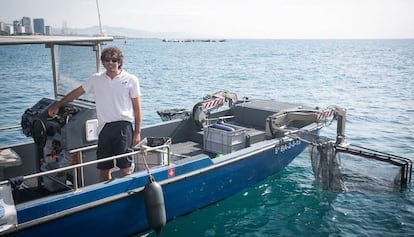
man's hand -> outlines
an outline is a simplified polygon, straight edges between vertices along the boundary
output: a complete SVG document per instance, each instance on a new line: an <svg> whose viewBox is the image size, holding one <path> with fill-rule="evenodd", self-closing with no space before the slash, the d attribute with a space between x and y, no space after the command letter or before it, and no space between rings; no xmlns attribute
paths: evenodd
<svg viewBox="0 0 414 237"><path fill-rule="evenodd" d="M57 117L57 116L59 109L57 106L54 105L48 109L48 115L53 118Z"/></svg>
<svg viewBox="0 0 414 237"><path fill-rule="evenodd" d="M134 131L133 135L132 146L133 147L137 145L140 141L141 140L140 131Z"/></svg>

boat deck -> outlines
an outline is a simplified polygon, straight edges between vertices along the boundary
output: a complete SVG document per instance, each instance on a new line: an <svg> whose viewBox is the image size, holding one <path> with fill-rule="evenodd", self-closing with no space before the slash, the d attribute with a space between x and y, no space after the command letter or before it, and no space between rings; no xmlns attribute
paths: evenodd
<svg viewBox="0 0 414 237"><path fill-rule="evenodd" d="M210 114L212 118L229 117L234 116L226 121L226 125L230 125L237 130L229 135L223 130L211 129L208 127L201 129L195 128L192 120L176 121L172 121L160 127L147 128L146 132L146 136L150 135L157 137L166 137L170 138L172 142L169 147L170 151L170 159L168 163L166 159L165 154L159 153L146 158L148 162L149 168L154 168L169 164L178 165L204 158L210 157L212 159L221 154L227 154L265 140L266 138L265 132L266 120L269 115L285 110L298 109L297 105L275 101L255 100L250 100L237 104L233 109L221 112ZM41 184L42 180L34 179L25 181L15 193L16 203L20 203L40 197L48 196L57 193L64 192L71 189L70 184L66 187L57 188L54 192L55 185L59 185L57 181L46 178L45 180L53 183L47 190ZM85 186L99 182L96 177L95 166L89 166L85 168ZM135 161L135 171L138 172L146 168L142 159L138 154ZM119 172L119 169L115 168L112 173L114 178L122 177ZM90 151L85 157L93 156L96 151ZM21 154L31 153L32 148ZM13 173L10 177L15 177L17 173ZM95 172L91 174L91 170Z"/></svg>
<svg viewBox="0 0 414 237"><path fill-rule="evenodd" d="M188 142L184 142L173 144L171 146L171 159L170 161L175 164L179 164L183 163L203 157L207 157L211 155L212 154L207 154L203 149L203 148L202 144L196 142L190 141L186 141Z"/></svg>

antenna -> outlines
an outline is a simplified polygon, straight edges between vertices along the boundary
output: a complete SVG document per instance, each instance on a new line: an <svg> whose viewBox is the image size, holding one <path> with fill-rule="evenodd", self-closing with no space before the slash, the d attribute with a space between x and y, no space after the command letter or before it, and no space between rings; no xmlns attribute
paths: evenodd
<svg viewBox="0 0 414 237"><path fill-rule="evenodd" d="M64 20L62 22L62 33L61 31L62 35L68 35L69 33L68 29L67 22L68 21Z"/></svg>
<svg viewBox="0 0 414 237"><path fill-rule="evenodd" d="M103 30L102 22L101 21L100 12L98 0L96 0L96 2L98 14L99 23L100 33L101 36L105 36L105 34Z"/></svg>

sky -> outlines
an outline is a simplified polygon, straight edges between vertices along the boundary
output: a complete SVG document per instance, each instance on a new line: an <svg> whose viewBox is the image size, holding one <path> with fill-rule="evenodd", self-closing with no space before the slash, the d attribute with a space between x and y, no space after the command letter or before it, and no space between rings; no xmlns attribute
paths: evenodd
<svg viewBox="0 0 414 237"><path fill-rule="evenodd" d="M122 27L155 32L175 32L208 35L213 37L226 38L414 38L414 0L115 0L99 0L100 13L103 26ZM54 28L61 28L64 23L70 28L83 28L99 25L96 0L0 0L0 21L10 23L25 16L33 18L45 18L45 25L50 25Z"/></svg>

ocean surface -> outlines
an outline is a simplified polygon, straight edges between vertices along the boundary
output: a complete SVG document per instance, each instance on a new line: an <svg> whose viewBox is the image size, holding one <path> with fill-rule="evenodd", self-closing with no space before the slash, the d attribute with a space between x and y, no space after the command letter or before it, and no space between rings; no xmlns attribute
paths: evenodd
<svg viewBox="0 0 414 237"><path fill-rule="evenodd" d="M350 143L414 159L414 40L229 40L219 43L167 43L157 39L129 39L108 43L120 47L125 53L124 69L139 76L143 95L142 100L145 126L161 120L155 110L174 108L190 108L207 94L223 89L237 93L239 97L265 98L302 103L311 106L337 105L347 109L346 140ZM337 192L322 190L313 177L309 152L305 151L284 170L251 188L245 190L230 198L167 223L160 236L414 236L414 194L413 183L402 189L392 183L396 172L395 168L376 162L343 155L341 159L347 191ZM52 97L53 88L51 78L49 49L36 45L19 47L0 47L0 112L0 127L19 125L22 113L43 97ZM28 141L20 131L7 130L0 135L0 146ZM321 134L334 138L336 129L334 124ZM71 69L76 76L76 69Z"/></svg>

